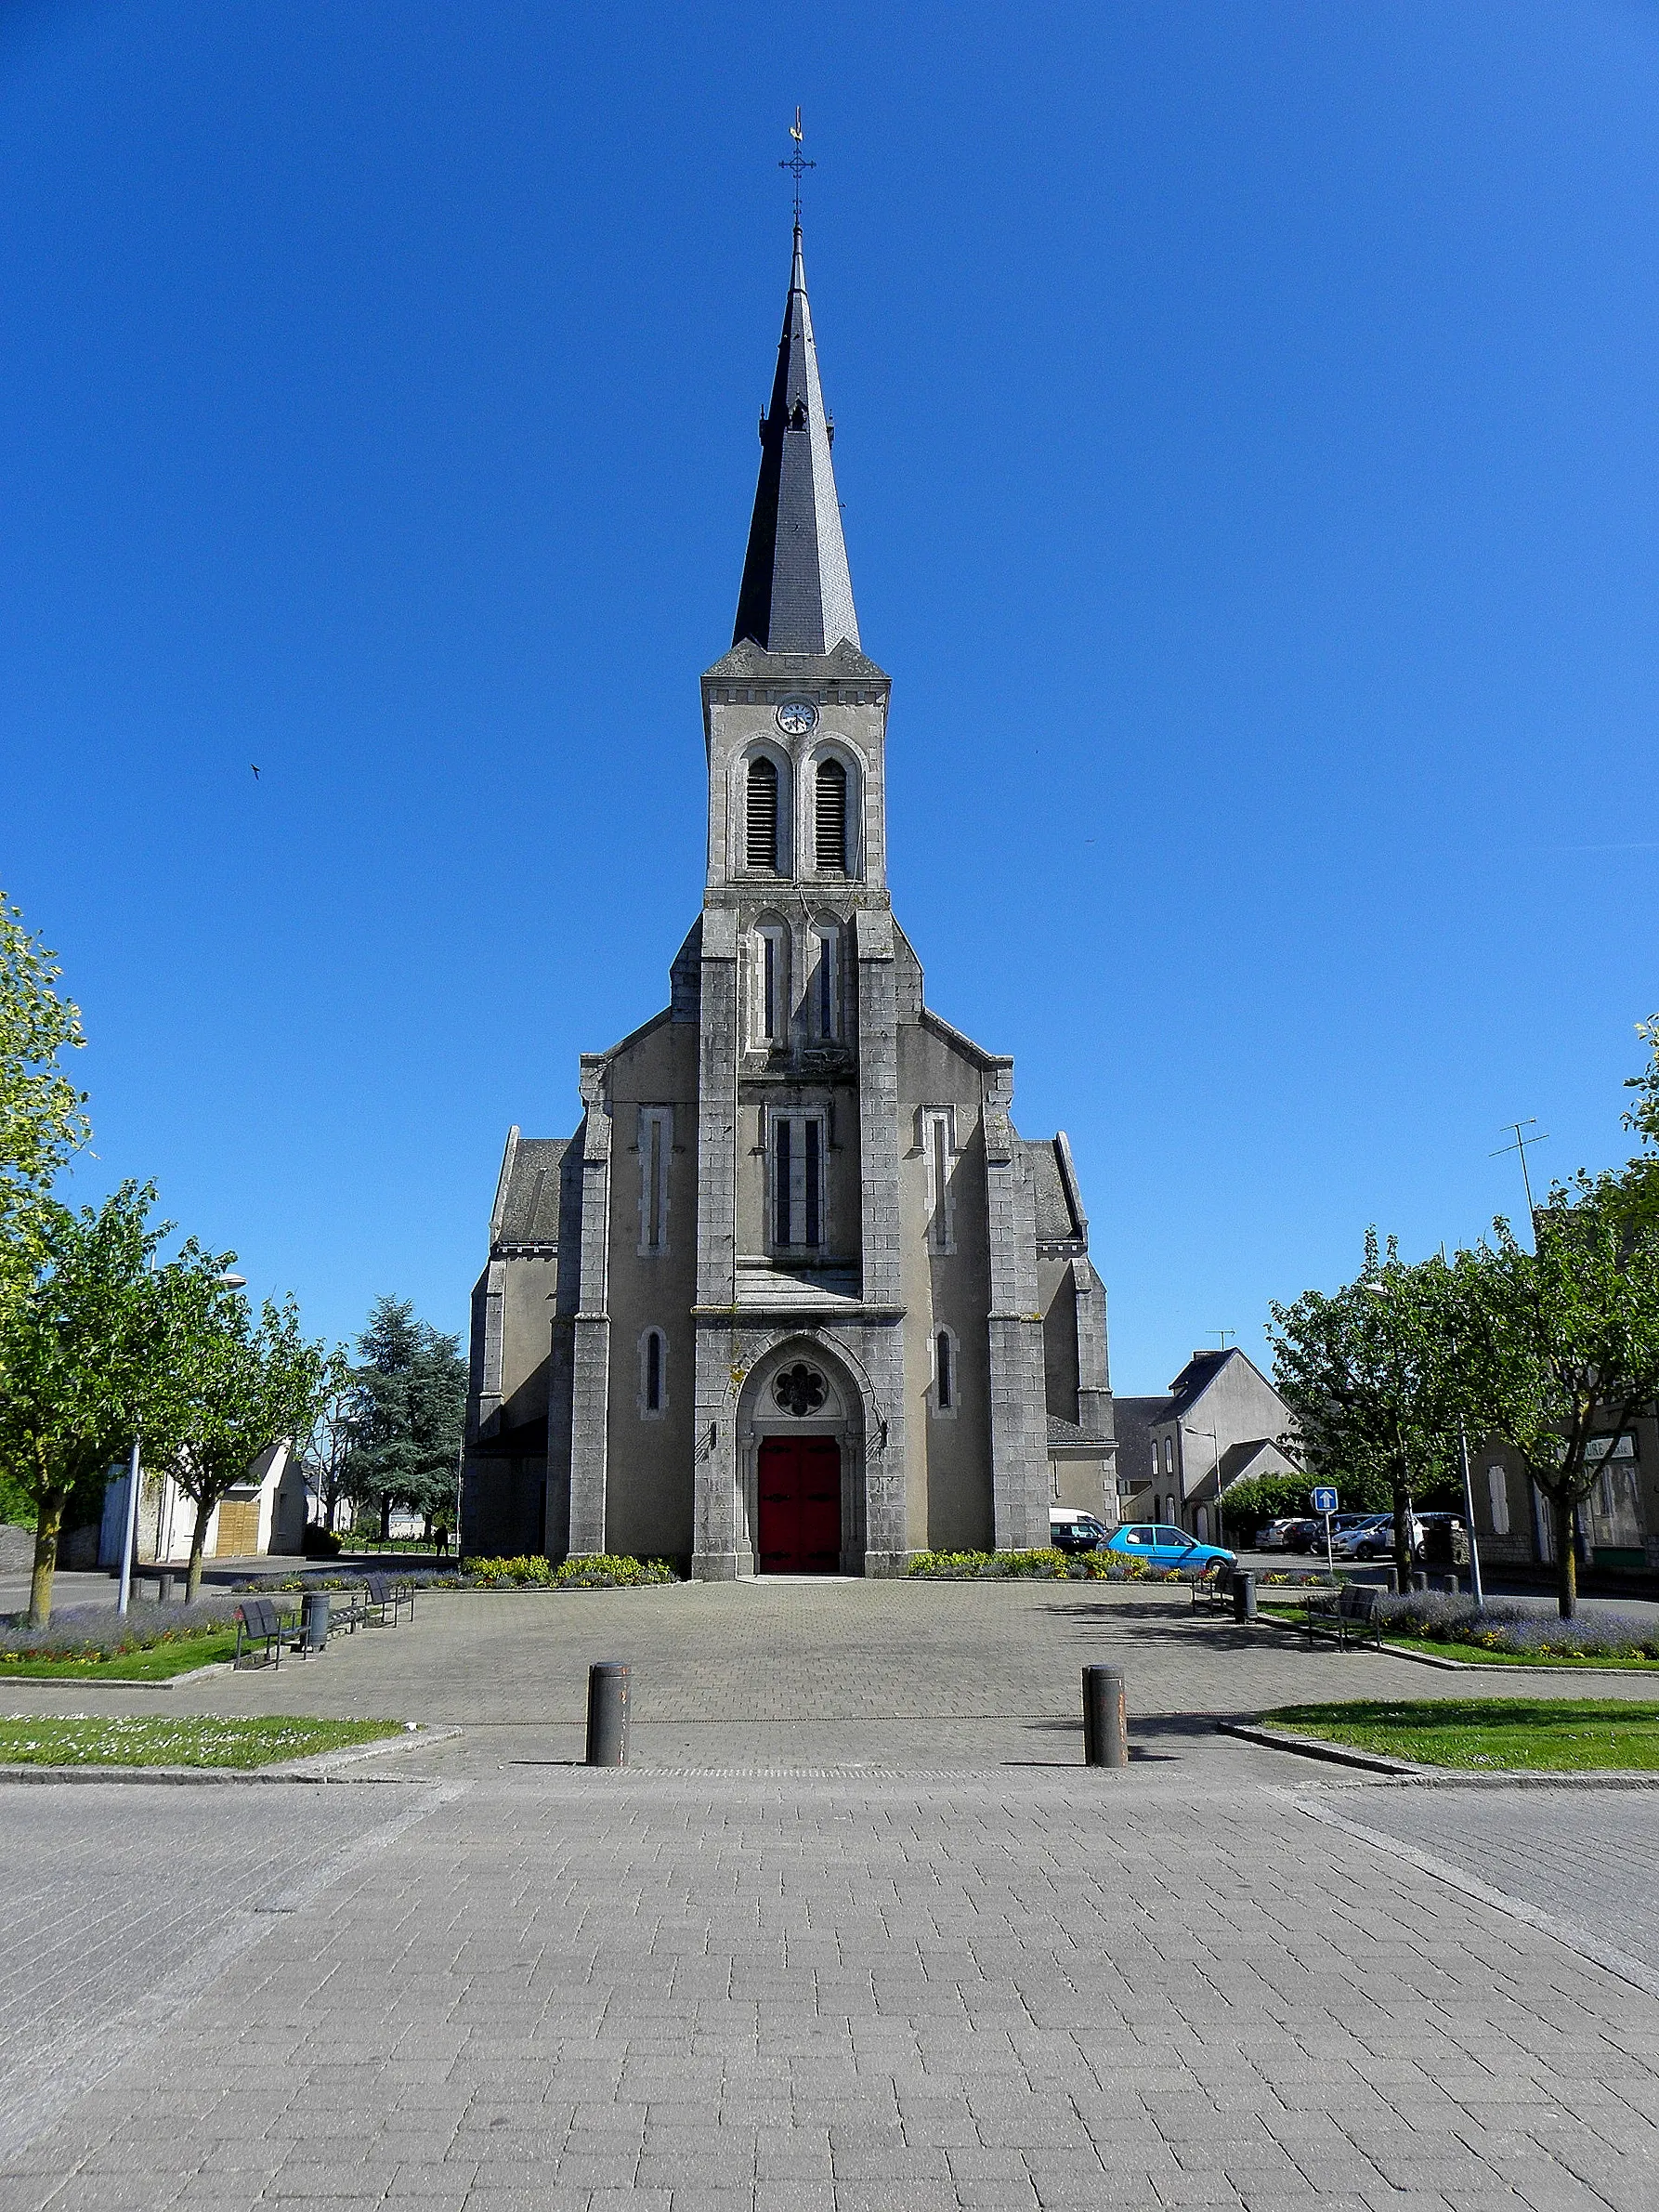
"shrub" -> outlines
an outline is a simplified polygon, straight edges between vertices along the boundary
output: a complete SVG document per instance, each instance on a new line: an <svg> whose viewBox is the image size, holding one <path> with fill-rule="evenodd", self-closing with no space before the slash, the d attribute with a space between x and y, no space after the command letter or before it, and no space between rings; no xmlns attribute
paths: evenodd
<svg viewBox="0 0 1659 2212"><path fill-rule="evenodd" d="M1112 1580L1137 1578L1145 1573L1098 1552L1069 1555L1051 1547L1019 1551L923 1551L915 1555L907 1569L908 1577L958 1580L1021 1578Z"/></svg>
<svg viewBox="0 0 1659 2212"><path fill-rule="evenodd" d="M303 1537L303 1551L305 1556L312 1558L335 1558L342 1551L342 1538L338 1534L317 1524L307 1524Z"/></svg>

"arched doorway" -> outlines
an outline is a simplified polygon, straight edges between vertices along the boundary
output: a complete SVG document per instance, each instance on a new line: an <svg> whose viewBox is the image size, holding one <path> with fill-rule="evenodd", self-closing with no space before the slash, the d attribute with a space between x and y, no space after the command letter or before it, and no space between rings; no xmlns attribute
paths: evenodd
<svg viewBox="0 0 1659 2212"><path fill-rule="evenodd" d="M748 1470L746 1480L755 1572L765 1576L857 1573L863 1546L861 1501L857 1495L862 1465L860 1405L856 1387L828 1346L796 1337L756 1363L747 1381L739 1419L739 1439Z"/></svg>

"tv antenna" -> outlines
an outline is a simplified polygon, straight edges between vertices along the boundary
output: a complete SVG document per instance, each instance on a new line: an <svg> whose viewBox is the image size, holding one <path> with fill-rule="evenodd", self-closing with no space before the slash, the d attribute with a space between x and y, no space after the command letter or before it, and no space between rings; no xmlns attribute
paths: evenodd
<svg viewBox="0 0 1659 2212"><path fill-rule="evenodd" d="M1535 1127L1535 1118L1530 1117L1524 1120L1502 1126L1514 1132L1514 1142L1492 1153L1489 1157L1497 1158L1510 1152L1518 1153L1528 1209L1529 1222L1535 1212L1526 1158L1527 1147L1548 1140L1548 1132L1528 1135L1522 1132Z"/></svg>

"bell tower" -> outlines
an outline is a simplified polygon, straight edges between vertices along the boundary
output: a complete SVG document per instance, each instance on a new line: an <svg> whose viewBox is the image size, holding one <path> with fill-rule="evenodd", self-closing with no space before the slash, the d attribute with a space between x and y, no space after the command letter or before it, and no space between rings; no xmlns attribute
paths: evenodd
<svg viewBox="0 0 1659 2212"><path fill-rule="evenodd" d="M761 462L730 650L701 679L708 773L708 863L701 924L698 1286L699 1446L696 1572L711 1576L751 1571L752 1541L745 1533L743 1451L733 1416L753 1348L751 1328L868 1324L873 1308L898 1316L896 1028L885 838L884 752L890 679L862 650L830 456L835 428L824 402L798 222L771 397L760 423ZM902 1387L895 1377L892 1410L875 1415L895 1476L902 1463ZM843 1539L853 1572L852 1551L903 1551L902 1533L881 1542L859 1497L860 1536Z"/></svg>

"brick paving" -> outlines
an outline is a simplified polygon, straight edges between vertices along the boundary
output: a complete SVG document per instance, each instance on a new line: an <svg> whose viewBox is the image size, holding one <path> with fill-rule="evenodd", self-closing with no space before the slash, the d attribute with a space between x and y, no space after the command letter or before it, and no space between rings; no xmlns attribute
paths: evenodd
<svg viewBox="0 0 1659 2212"><path fill-rule="evenodd" d="M175 1813L154 1785L0 1786L0 1843L29 1829L33 1920L0 1919L6 1970L53 1924L52 1882L93 1927L137 1858L175 1894L247 1903L246 1857L308 1836L307 1891L264 1873L291 1904L122 2044L115 1990L108 2068L84 2061L76 2093L0 2157L0 2212L386 2207L395 2212L960 2212L1081 2206L1343 2207L1343 2212L1643 2212L1659 2199L1659 2000L1537 1928L1299 1810L1298 1788L1370 1824L1445 1820L1436 1848L1481 1852L1484 1879L1524 1891L1532 1828L1553 1877L1590 1864L1604 1834L1610 1868L1574 1894L1598 1912L1651 1861L1659 1794L1326 1787L1318 1771L1216 1734L1203 1714L1274 1697L1462 1683L1376 1657L1313 1655L1143 1605L1125 1619L1003 1590L967 1592L975 1613L843 1585L820 1593L737 1592L675 1610L681 1592L425 1612L416 1629L356 1639L310 1669L198 1685L223 1702L279 1696L290 1710L355 1696L466 1725L455 1780L180 1788ZM697 1753L683 1770L594 1774L560 1764L585 1656L609 1656L620 1623L660 1705L645 1730ZM1075 1767L1075 1668L1114 1642L1136 1682L1140 1759L1121 1775ZM793 1619L808 1654L769 1683L753 1676ZM887 1729L882 1772L822 1771L838 1741L875 1757ZM10 2020L7 2067L30 2043Z"/></svg>

